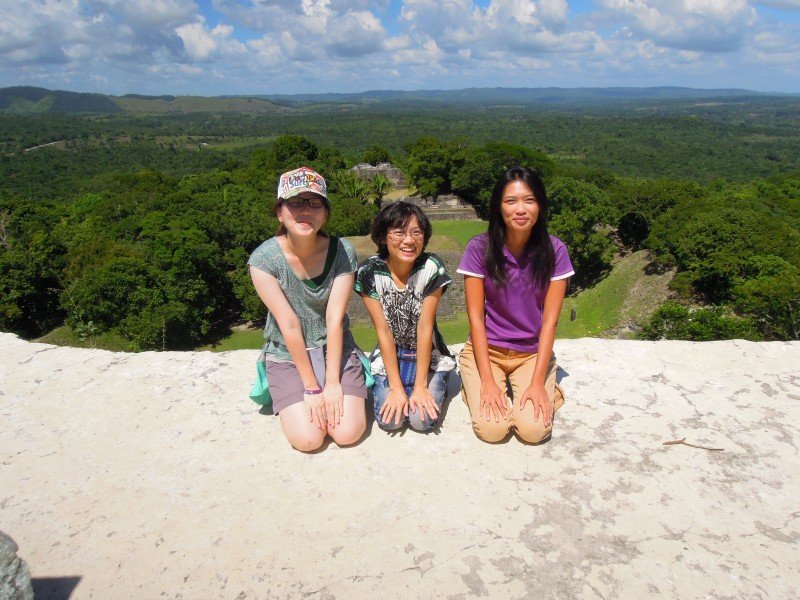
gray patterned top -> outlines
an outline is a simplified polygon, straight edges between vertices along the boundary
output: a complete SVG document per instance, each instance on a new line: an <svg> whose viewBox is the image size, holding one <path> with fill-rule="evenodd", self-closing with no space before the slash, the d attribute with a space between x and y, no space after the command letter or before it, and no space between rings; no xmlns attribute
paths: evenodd
<svg viewBox="0 0 800 600"><path fill-rule="evenodd" d="M319 348L324 346L327 340L326 313L328 301L334 280L338 276L355 272L357 265L355 252L351 244L344 240L331 235L330 244L336 244L336 253L329 271L319 286L315 288L311 287L298 278L289 265L276 239L270 238L253 251L248 260L249 265L273 276L278 280L288 301L300 321L307 348ZM271 359L291 360L285 341L276 321L272 314L268 314L264 330L265 343L263 348L265 355ZM345 345L344 356L354 347L349 327L349 320L346 314L343 320Z"/></svg>

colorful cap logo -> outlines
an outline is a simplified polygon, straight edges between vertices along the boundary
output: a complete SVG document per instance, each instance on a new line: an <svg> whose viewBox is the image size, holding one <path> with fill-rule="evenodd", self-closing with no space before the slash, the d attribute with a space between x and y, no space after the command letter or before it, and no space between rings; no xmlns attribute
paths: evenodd
<svg viewBox="0 0 800 600"><path fill-rule="evenodd" d="M284 200L298 195L304 192L312 192L321 196L327 199L327 187L325 179L315 171L307 167L302 167L282 174L280 178L277 193L277 197Z"/></svg>

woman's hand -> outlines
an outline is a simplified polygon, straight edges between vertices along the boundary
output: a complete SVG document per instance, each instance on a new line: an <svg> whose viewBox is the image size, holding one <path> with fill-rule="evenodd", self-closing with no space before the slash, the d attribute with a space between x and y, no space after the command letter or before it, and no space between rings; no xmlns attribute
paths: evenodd
<svg viewBox="0 0 800 600"><path fill-rule="evenodd" d="M505 394L503 394L495 381L491 379L481 380L480 399L481 397L480 409L480 413L489 422L493 415L495 422L499 422L506 417L507 409L507 400Z"/></svg>
<svg viewBox="0 0 800 600"><path fill-rule="evenodd" d="M540 415L543 419L543 423L546 428L551 426L554 409L553 405L550 400L544 385L540 384L530 384L523 393L520 399L520 411L524 410L527 402L532 404L534 412L534 420L538 422Z"/></svg>
<svg viewBox="0 0 800 600"><path fill-rule="evenodd" d="M415 387L409 399L409 406L412 411L419 412L421 418L425 418L427 413L428 418L432 421L438 418L438 407L432 395L427 387Z"/></svg>
<svg viewBox="0 0 800 600"><path fill-rule="evenodd" d="M343 394L342 387L340 382L330 383L326 383L322 395L324 403L325 413L327 417L327 426L332 429L336 427L339 423L343 412Z"/></svg>
<svg viewBox="0 0 800 600"><path fill-rule="evenodd" d="M315 424L320 430L325 429L326 419L325 401L324 403L323 393L318 393L316 394L304 394L304 401L307 411L308 411L309 421Z"/></svg>
<svg viewBox="0 0 800 600"><path fill-rule="evenodd" d="M408 399L406 395L405 390L401 388L397 389L392 388L390 391L380 411L380 415L382 422L388 424L394 419L395 423L399 425L408 415Z"/></svg>

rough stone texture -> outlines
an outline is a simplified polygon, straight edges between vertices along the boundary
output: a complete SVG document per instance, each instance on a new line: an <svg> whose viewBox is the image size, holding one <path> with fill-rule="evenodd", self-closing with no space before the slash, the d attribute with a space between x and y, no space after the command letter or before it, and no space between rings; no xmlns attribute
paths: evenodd
<svg viewBox="0 0 800 600"><path fill-rule="evenodd" d="M19 548L15 541L4 532L0 531L0 600L34 600L29 569L25 561L18 557L16 553Z"/></svg>
<svg viewBox="0 0 800 600"><path fill-rule="evenodd" d="M406 181L404 175L400 169L391 165L390 163L384 162L374 166L368 163L359 163L351 169L361 178L366 180L370 180L374 178L378 175L382 175L391 181L394 186L400 186L405 185Z"/></svg>
<svg viewBox="0 0 800 600"><path fill-rule="evenodd" d="M27 343L7 334L0 335L0 455L0 520L22 546L36 578L80 577L72 598L471 598L796 598L800 583L800 461L798 454L800 411L800 344L638 342L586 339L556 343L568 402L557 415L553 440L536 448L513 441L492 446L474 439L464 405L455 398L438 435L388 435L375 427L359 446L343 450L333 445L313 456L290 450L275 417L261 414L246 398L257 352L121 354ZM681 438L722 452L662 443Z"/></svg>

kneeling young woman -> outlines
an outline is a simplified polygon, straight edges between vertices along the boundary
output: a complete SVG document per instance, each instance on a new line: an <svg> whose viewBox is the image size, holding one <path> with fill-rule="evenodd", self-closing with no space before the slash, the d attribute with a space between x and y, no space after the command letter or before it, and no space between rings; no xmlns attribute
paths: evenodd
<svg viewBox="0 0 800 600"><path fill-rule="evenodd" d="M432 232L430 222L419 207L404 201L397 201L383 207L372 223L371 236L378 248L378 254L368 259L359 267L354 288L362 297L378 334L378 349L372 353L371 363L375 384L372 388L376 423L385 430L399 429L405 424L418 431L429 431L437 424L445 396L448 376L456 364L436 326L436 314L441 296L451 281L440 258L424 251Z"/></svg>
<svg viewBox="0 0 800 600"><path fill-rule="evenodd" d="M556 364L553 348L556 329L569 278L574 272L565 244L547 232L548 202L544 186L538 175L525 167L515 167L506 171L497 181L490 200L488 232L470 239L457 271L465 277L466 304L471 334L460 355L463 398L469 409L474 431L479 438L488 442L497 442L506 438L512 430L524 442L537 443L545 440L551 435L554 412L563 404L563 396L556 384ZM506 392L508 382L513 393L510 408Z"/></svg>
<svg viewBox="0 0 800 600"><path fill-rule="evenodd" d="M328 434L339 445L353 444L361 438L366 428L365 400L367 396L363 371L350 330L346 310L357 265L354 249L347 241L325 234L323 228L331 211L325 180L313 170L304 167L283 174L279 181L276 214L280 224L277 235L261 244L249 257L250 274L256 290L269 311L265 327L263 354L273 409L289 442L298 450L309 451L319 448Z"/></svg>

